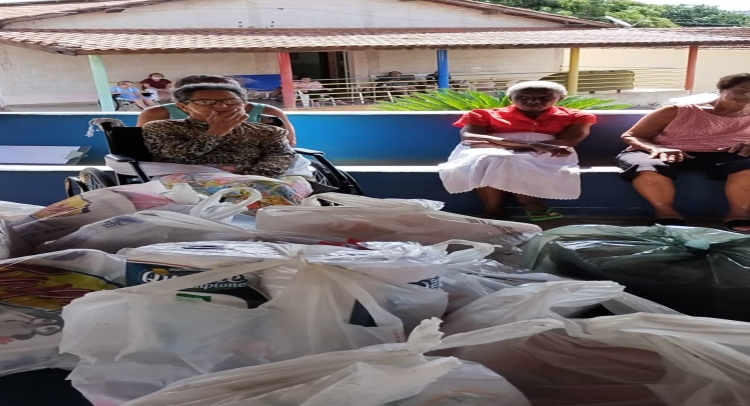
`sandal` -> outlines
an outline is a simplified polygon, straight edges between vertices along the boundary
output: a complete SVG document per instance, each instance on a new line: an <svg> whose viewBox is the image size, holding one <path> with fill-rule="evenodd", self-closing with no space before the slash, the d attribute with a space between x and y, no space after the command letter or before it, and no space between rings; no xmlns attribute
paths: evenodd
<svg viewBox="0 0 750 406"><path fill-rule="evenodd" d="M746 234L750 234L750 230L744 231L737 230L734 228L741 227L750 227L750 219L734 219L736 220L731 220L724 222L724 224L727 230L732 232Z"/></svg>
<svg viewBox="0 0 750 406"><path fill-rule="evenodd" d="M685 220L680 218L659 218L652 220L651 225L654 226L658 225L665 226L685 226L686 224Z"/></svg>
<svg viewBox="0 0 750 406"><path fill-rule="evenodd" d="M529 220L533 222L547 221L550 220L559 219L564 217L564 215L555 211L554 209L549 208L544 211L527 211L526 214Z"/></svg>

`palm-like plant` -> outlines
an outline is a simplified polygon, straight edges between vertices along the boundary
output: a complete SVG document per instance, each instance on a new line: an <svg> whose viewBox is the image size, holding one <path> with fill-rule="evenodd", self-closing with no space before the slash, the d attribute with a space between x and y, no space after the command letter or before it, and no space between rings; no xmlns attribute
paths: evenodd
<svg viewBox="0 0 750 406"><path fill-rule="evenodd" d="M483 109L507 107L512 104L507 94L501 91L497 91L497 98L483 92L471 91L458 91L446 89L442 90L435 90L424 93L413 93L409 95L397 97L392 101L378 102L378 109L390 111L467 111L477 109ZM583 110L621 110L632 106L631 104L621 103L614 100L578 95L571 95L560 101L557 106Z"/></svg>

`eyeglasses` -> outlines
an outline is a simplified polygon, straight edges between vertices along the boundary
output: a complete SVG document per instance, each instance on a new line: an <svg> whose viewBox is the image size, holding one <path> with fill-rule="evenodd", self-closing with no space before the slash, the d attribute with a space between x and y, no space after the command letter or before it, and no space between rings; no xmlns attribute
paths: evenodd
<svg viewBox="0 0 750 406"><path fill-rule="evenodd" d="M220 102L225 105L228 106L244 104L246 102L242 99L238 99L232 98L234 99L223 99L219 100L215 99L200 99L192 100L188 101L197 105L207 106L214 105L218 102Z"/></svg>

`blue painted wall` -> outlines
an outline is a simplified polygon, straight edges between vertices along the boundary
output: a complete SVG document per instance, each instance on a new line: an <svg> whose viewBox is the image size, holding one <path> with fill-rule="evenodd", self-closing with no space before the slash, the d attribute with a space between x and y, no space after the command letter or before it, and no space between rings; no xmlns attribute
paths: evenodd
<svg viewBox="0 0 750 406"><path fill-rule="evenodd" d="M451 125L461 113L399 113L339 112L325 113L291 112L290 116L298 130L300 146L323 150L338 165L372 165L415 166L436 164L444 161L458 141L457 129ZM27 114L0 113L0 145L65 145L92 146L91 155L78 165L102 165L106 147L103 134L98 132L91 138L85 137L90 119L101 117L116 117L131 125L135 125L136 115L132 113L113 113ZM582 196L578 201L552 201L555 207L564 208L567 214L606 216L646 216L651 214L647 204L632 188L614 173L585 173L583 177ZM446 210L461 213L475 213L480 206L475 194L448 195L444 190L436 173L385 173L353 171L354 177L360 181L367 195L375 197L422 198L446 201ZM0 200L46 205L64 198L63 178L77 174L73 170L50 172L0 172ZM616 155L624 146L618 136L642 116L643 112L622 111L598 113L599 122L591 134L578 148L582 166L611 166ZM712 182L697 174L687 174L677 181L680 205L685 215L697 217L720 217L726 208L721 182Z"/></svg>
<svg viewBox="0 0 750 406"><path fill-rule="evenodd" d="M452 126L461 113L377 113L363 112L299 113L291 112L290 118L297 129L300 146L323 150L336 163L342 165L418 165L437 164L444 161L458 142L458 129ZM0 113L0 145L10 145L91 146L90 156L80 161L82 165L101 164L107 151L103 133L97 132L90 138L85 136L89 121L94 118L109 117L121 119L128 125L135 125L136 113L106 113L26 114ZM582 165L611 165L613 157L625 146L618 139L619 135L639 118L642 113L631 111L601 113L592 135L578 147Z"/></svg>

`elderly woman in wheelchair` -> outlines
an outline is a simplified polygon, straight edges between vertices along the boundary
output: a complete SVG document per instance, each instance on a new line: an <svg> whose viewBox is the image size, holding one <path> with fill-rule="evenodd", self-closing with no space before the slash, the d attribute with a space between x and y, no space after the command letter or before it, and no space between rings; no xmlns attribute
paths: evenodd
<svg viewBox="0 0 750 406"><path fill-rule="evenodd" d="M143 140L154 161L188 165L210 166L230 173L198 173L194 172L164 176L158 179L168 187L176 183L187 183L200 192L210 194L227 187L251 187L259 190L265 196L261 205L298 203L313 191L308 180L312 174L300 173L300 168L294 168L297 155L291 147L287 138L288 132L283 128L247 121L245 89L229 84L204 83L184 86L175 90L173 96L177 106L189 115L186 119L152 121L143 125Z"/></svg>

